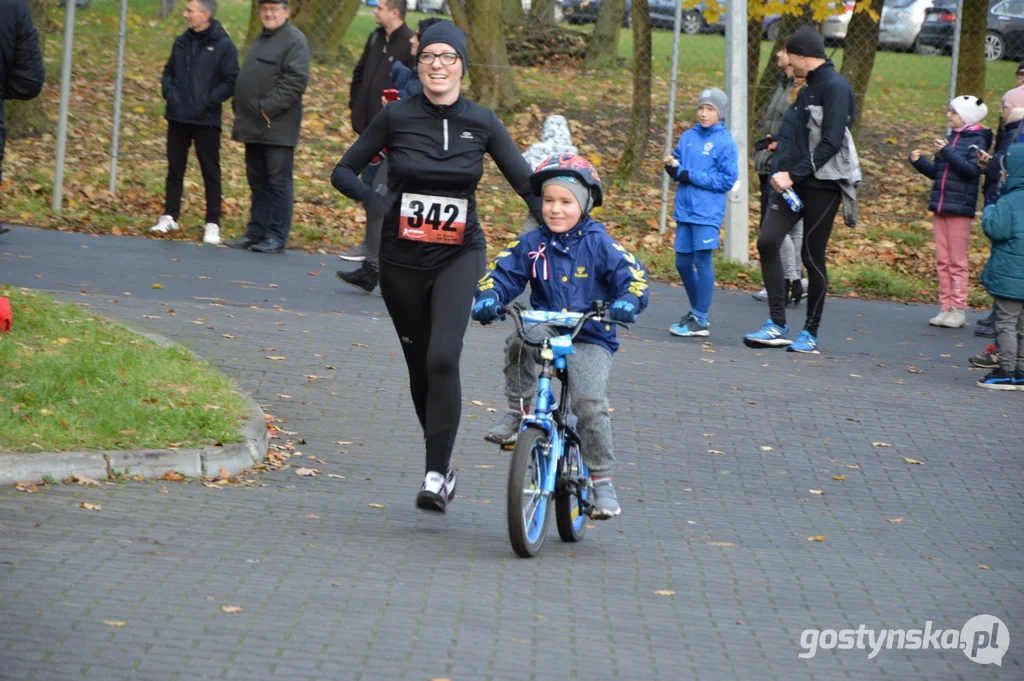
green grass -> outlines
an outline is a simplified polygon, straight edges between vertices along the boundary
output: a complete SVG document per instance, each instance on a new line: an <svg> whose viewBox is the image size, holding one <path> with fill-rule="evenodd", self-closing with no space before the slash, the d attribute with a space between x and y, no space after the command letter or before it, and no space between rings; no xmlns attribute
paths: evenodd
<svg viewBox="0 0 1024 681"><path fill-rule="evenodd" d="M175 446L186 447L239 441L237 429L245 412L245 404L230 380L179 346L165 349L125 329L91 315L75 305L58 303L46 295L0 286L0 295L10 299L14 320L13 332L0 336L0 451L55 451L133 449Z"/></svg>

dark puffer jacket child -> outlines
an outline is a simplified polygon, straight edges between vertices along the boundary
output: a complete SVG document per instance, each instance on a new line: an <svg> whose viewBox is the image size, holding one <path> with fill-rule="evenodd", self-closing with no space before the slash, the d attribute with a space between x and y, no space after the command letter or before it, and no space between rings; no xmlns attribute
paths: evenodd
<svg viewBox="0 0 1024 681"><path fill-rule="evenodd" d="M917 170L933 180L929 209L935 214L933 220L936 245L936 260L941 311L928 324L958 329L966 325L968 271L967 254L972 222L976 212L981 172L977 149L987 151L992 143L992 131L979 125L988 113L987 105L976 97L964 95L951 100L947 114L952 126L952 133L944 139L936 139L933 144L936 154L933 162L924 158L921 151L915 148L909 158Z"/></svg>

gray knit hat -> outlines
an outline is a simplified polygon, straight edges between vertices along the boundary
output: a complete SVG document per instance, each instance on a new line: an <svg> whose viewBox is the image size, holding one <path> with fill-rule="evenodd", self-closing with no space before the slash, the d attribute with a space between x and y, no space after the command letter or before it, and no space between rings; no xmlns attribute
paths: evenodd
<svg viewBox="0 0 1024 681"><path fill-rule="evenodd" d="M697 109L702 105L707 104L716 110L720 119L725 121L728 105L728 96L720 89L712 87L704 89L701 93L697 105Z"/></svg>
<svg viewBox="0 0 1024 681"><path fill-rule="evenodd" d="M568 189L576 198L581 208L582 216L586 216L593 207L593 200L589 188L582 184L575 176L567 175L552 177L544 181L542 185L542 189L550 185L556 185Z"/></svg>

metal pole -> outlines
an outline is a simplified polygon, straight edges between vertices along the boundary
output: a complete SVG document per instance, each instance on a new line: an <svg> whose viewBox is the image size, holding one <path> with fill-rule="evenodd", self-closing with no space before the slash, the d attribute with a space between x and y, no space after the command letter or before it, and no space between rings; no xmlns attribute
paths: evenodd
<svg viewBox="0 0 1024 681"><path fill-rule="evenodd" d="M116 193L117 188L117 178L119 151L119 140L123 78L124 51L125 45L127 0L121 0L120 23L118 41L118 49L115 92L111 152L111 159L109 185L109 192Z"/></svg>
<svg viewBox="0 0 1024 681"><path fill-rule="evenodd" d="M725 256L729 261L745 264L749 261L748 235L749 205L747 115L748 88L747 47L747 0L729 0L726 12L726 39L727 51L726 78L729 100L729 113L726 123L737 146L738 172L737 182L727 195L725 238Z"/></svg>
<svg viewBox="0 0 1024 681"><path fill-rule="evenodd" d="M957 79L959 60L963 18L964 0L958 0L956 10L956 19L954 23L954 35L952 51L952 58L949 91L949 102L957 96ZM951 131L951 124L947 118L946 135L949 135Z"/></svg>
<svg viewBox="0 0 1024 681"><path fill-rule="evenodd" d="M682 14L682 0L677 0L675 9L673 43L671 66L669 98L667 117L665 141L665 156L671 155L674 143L673 135L674 129L674 114L676 99L678 62ZM664 235L667 227L667 221L670 181L667 174L662 174L662 188L661 205L659 221L659 235Z"/></svg>
<svg viewBox="0 0 1024 681"><path fill-rule="evenodd" d="M73 55L74 27L76 4L75 0L65 0L65 12L64 41L61 76L58 130L55 173L53 194L51 207L54 212L59 214L62 209L64 167L66 151L68 108Z"/></svg>

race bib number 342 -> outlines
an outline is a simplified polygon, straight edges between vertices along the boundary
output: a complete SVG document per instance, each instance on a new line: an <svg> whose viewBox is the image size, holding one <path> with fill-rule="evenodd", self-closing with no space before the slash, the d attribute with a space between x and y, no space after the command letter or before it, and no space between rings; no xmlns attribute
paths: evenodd
<svg viewBox="0 0 1024 681"><path fill-rule="evenodd" d="M399 227L399 238L408 240L449 245L459 245L463 244L468 211L468 201L464 199L408 193L403 193L401 201Z"/></svg>

